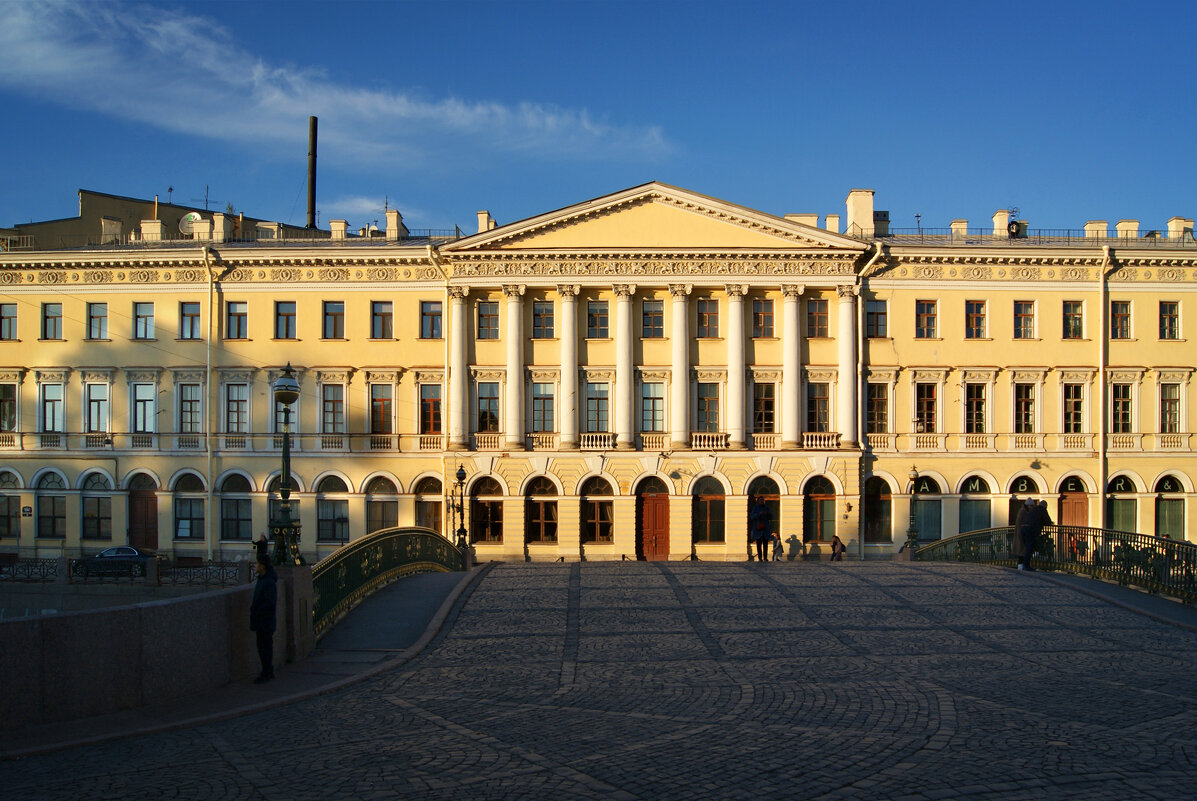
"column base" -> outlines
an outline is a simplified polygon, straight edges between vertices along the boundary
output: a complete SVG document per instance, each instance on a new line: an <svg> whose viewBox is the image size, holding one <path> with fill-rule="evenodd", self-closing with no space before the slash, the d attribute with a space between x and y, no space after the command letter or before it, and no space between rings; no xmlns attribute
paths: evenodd
<svg viewBox="0 0 1197 801"><path fill-rule="evenodd" d="M523 451L527 450L525 443L522 441L506 441L503 446L503 450L519 451Z"/></svg>
<svg viewBox="0 0 1197 801"><path fill-rule="evenodd" d="M780 446L780 450L795 450L799 449L799 443L796 441L785 441L783 440Z"/></svg>
<svg viewBox="0 0 1197 801"><path fill-rule="evenodd" d="M448 445L447 450L451 452L455 452L468 451L469 447L463 443L455 442L450 442Z"/></svg>
<svg viewBox="0 0 1197 801"><path fill-rule="evenodd" d="M575 441L563 441L559 443L558 448L560 450L569 450L571 451L579 449L579 443Z"/></svg>
<svg viewBox="0 0 1197 801"><path fill-rule="evenodd" d="M620 451L632 451L636 450L634 442L617 442L615 446L615 450Z"/></svg>
<svg viewBox="0 0 1197 801"><path fill-rule="evenodd" d="M690 444L689 440L675 441L677 440L671 440L669 444L669 450L687 450L690 448Z"/></svg>

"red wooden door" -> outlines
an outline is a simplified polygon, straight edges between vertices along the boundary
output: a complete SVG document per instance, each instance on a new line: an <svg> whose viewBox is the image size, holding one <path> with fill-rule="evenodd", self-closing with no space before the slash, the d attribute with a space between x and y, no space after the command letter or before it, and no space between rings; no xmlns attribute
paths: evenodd
<svg viewBox="0 0 1197 801"><path fill-rule="evenodd" d="M664 494L643 494L638 497L639 510L637 540L637 558L650 561L662 561L668 559L669 549L669 511L668 496Z"/></svg>
<svg viewBox="0 0 1197 801"><path fill-rule="evenodd" d="M132 490L129 494L129 544L135 547L153 550L158 547L158 521L156 495L154 490Z"/></svg>
<svg viewBox="0 0 1197 801"><path fill-rule="evenodd" d="M1058 525L1067 526L1088 526L1088 513L1089 501L1086 493L1066 493L1061 494L1059 501L1059 512L1057 521Z"/></svg>

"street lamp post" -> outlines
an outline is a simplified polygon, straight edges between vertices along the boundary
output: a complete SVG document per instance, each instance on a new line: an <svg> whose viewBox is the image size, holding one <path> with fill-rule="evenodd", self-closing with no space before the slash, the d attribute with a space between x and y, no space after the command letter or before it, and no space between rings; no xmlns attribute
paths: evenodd
<svg viewBox="0 0 1197 801"><path fill-rule="evenodd" d="M909 518L908 528L906 533L907 539L906 548L912 557L918 546L918 531L916 519L917 489L917 483L919 476L916 467L912 466L911 470L908 476L911 486L911 492Z"/></svg>
<svg viewBox="0 0 1197 801"><path fill-rule="evenodd" d="M455 533L457 538L457 547L461 551L464 564L468 548L467 533L465 522L464 491L467 474L463 466L459 465L455 475L456 482L454 486L454 492L456 500L455 505L457 528Z"/></svg>
<svg viewBox="0 0 1197 801"><path fill-rule="evenodd" d="M299 396L299 386L289 362L272 387L274 400L283 407L282 469L279 488L280 502L277 517L270 523L275 542L273 557L274 563L280 565L287 564L300 565L305 564L299 549L300 522L292 519L290 504L291 481L290 466L290 421L291 407Z"/></svg>

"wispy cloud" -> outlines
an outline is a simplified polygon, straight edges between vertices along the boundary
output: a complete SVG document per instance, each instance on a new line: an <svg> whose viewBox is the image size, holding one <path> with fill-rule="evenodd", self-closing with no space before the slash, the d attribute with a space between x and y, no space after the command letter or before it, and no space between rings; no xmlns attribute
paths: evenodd
<svg viewBox="0 0 1197 801"><path fill-rule="evenodd" d="M400 164L464 149L547 158L652 158L672 149L660 127L605 122L586 111L530 102L511 104L455 98L429 99L391 89L368 89L335 83L319 68L268 63L239 45L231 32L212 19L159 6L148 8L66 0L0 2L0 52L4 53L0 86L61 104L85 108L169 130L235 142L272 145L300 143L306 140L308 115L319 115L321 152L361 163L380 158Z"/></svg>

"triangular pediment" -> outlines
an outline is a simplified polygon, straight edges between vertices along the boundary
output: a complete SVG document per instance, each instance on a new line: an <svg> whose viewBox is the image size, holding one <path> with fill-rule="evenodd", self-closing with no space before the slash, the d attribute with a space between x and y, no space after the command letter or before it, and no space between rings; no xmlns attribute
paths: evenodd
<svg viewBox="0 0 1197 801"><path fill-rule="evenodd" d="M653 182L474 235L442 248L445 253L465 253L473 251L532 250L586 251L591 250L792 250L827 249L863 251L866 245L858 240L660 183Z"/></svg>

